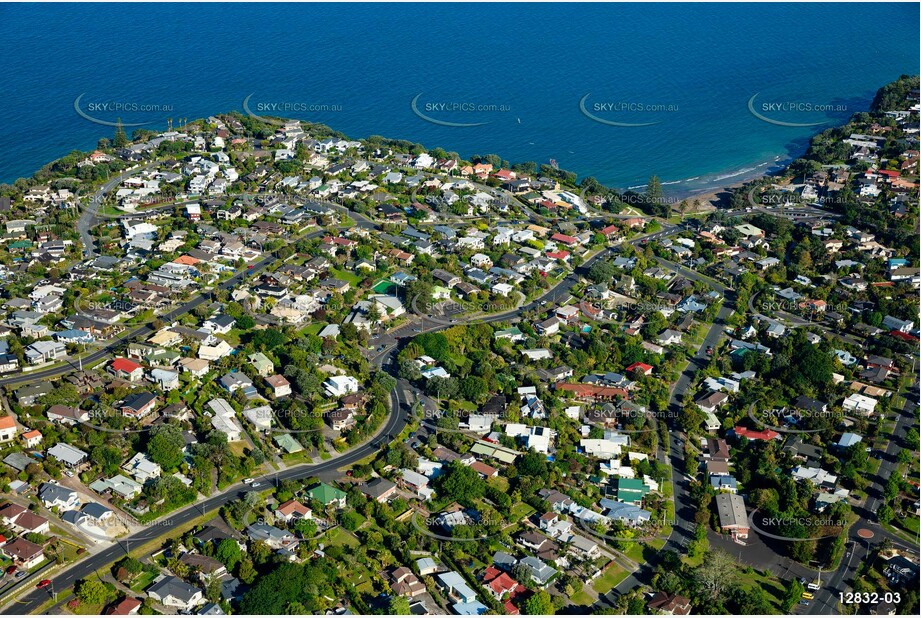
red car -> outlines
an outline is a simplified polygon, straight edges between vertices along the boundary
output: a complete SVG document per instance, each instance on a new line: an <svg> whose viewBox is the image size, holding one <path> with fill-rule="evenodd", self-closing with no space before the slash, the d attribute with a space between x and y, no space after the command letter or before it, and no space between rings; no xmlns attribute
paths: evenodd
<svg viewBox="0 0 921 618"><path fill-rule="evenodd" d="M10 575L16 572L17 569L16 566L12 565L6 568L6 574L8 574Z"/></svg>
<svg viewBox="0 0 921 618"><path fill-rule="evenodd" d="M36 587L40 589L48 586L52 583L50 579L44 579L38 583Z"/></svg>

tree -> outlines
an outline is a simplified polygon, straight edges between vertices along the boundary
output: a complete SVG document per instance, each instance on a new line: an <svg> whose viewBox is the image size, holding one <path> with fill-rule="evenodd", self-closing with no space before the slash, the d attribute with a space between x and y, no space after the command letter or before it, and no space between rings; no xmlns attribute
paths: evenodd
<svg viewBox="0 0 921 618"><path fill-rule="evenodd" d="M388 604L387 615L411 615L409 600L407 598L399 595L392 595Z"/></svg>
<svg viewBox="0 0 921 618"><path fill-rule="evenodd" d="M694 572L694 580L701 589L702 593L714 600L719 598L735 581L737 576L736 568L737 566L731 555L721 550L715 550L707 552L702 564Z"/></svg>
<svg viewBox="0 0 921 618"><path fill-rule="evenodd" d="M480 402L484 400L488 394L488 384L483 378L476 376L466 376L460 382L459 387L459 391L462 396L469 401L474 402Z"/></svg>
<svg viewBox="0 0 921 618"><path fill-rule="evenodd" d="M547 466L546 457L530 449L521 459L517 465L517 469L520 475L525 476L532 476L546 478L547 472Z"/></svg>
<svg viewBox="0 0 921 618"><path fill-rule="evenodd" d="M904 439L907 448L911 450L917 450L919 446L919 433L917 429L913 428L909 428L905 433Z"/></svg>
<svg viewBox="0 0 921 618"><path fill-rule="evenodd" d="M248 558L244 558L240 563L237 575L242 582L246 584L252 584L255 579L257 574L252 561Z"/></svg>
<svg viewBox="0 0 921 618"><path fill-rule="evenodd" d="M791 610L801 598L805 589L798 580L794 579L787 584L782 600L782 608L785 613L789 613Z"/></svg>
<svg viewBox="0 0 921 618"><path fill-rule="evenodd" d="M241 613L255 615L283 615L289 603L303 601L305 597L304 590L315 589L323 583L323 574L318 572L318 581L309 581L306 576L306 570L299 565L291 564L281 564L258 579L257 583L244 595L240 607Z"/></svg>
<svg viewBox="0 0 921 618"><path fill-rule="evenodd" d="M555 614L555 608L548 592L544 590L540 590L528 598L524 604L524 612L528 615L551 615Z"/></svg>
<svg viewBox="0 0 921 618"><path fill-rule="evenodd" d="M275 329L268 328L254 332L250 337L250 341L256 349L263 351L267 351L285 343L287 339L283 333Z"/></svg>
<svg viewBox="0 0 921 618"><path fill-rule="evenodd" d="M342 525L346 530L355 531L360 526L363 521L362 515L354 511L347 511L341 515L341 521Z"/></svg>
<svg viewBox="0 0 921 618"><path fill-rule="evenodd" d="M227 567L228 571L232 571L240 561L243 555L237 542L230 538L224 538L218 545L214 557Z"/></svg>
<svg viewBox="0 0 921 618"><path fill-rule="evenodd" d="M147 447L147 452L151 460L158 464L166 470L172 470L178 467L183 461L185 444L181 430L174 425L164 424L155 429Z"/></svg>
<svg viewBox="0 0 921 618"><path fill-rule="evenodd" d="M117 575L122 569L130 576L129 580L141 573L143 570L143 564L138 559L130 557L126 557L114 565L112 569L113 575Z"/></svg>
<svg viewBox="0 0 921 618"><path fill-rule="evenodd" d="M128 143L128 138L125 132L120 118L118 118L114 138L114 148L121 148L125 147Z"/></svg>
<svg viewBox="0 0 921 618"><path fill-rule="evenodd" d="M888 505L883 505L878 509L876 514L878 521L882 524L888 524L892 519L894 515L893 509Z"/></svg>
<svg viewBox="0 0 921 618"><path fill-rule="evenodd" d="M447 471L436 479L436 487L440 496L449 497L459 502L469 503L482 496L485 490L485 483L475 470L457 461L453 461L448 467Z"/></svg>
<svg viewBox="0 0 921 618"><path fill-rule="evenodd" d="M408 283L404 288L405 304L410 310L417 314L426 314L430 311L431 307L433 288L431 283L419 279Z"/></svg>
<svg viewBox="0 0 921 618"><path fill-rule="evenodd" d="M589 269L588 274L589 279L596 283L601 283L610 281L614 276L617 271L611 262L604 260L596 260Z"/></svg>
<svg viewBox="0 0 921 618"><path fill-rule="evenodd" d="M105 584L98 580L94 579L81 580L75 589L76 596L81 602L93 605L100 605L105 603L109 596L109 590Z"/></svg>

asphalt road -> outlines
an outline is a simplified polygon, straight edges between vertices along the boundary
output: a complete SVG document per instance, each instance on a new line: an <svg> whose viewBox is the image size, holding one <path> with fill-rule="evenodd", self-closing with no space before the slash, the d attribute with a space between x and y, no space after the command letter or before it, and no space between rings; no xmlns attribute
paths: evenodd
<svg viewBox="0 0 921 618"><path fill-rule="evenodd" d="M141 531L119 540L116 544L70 567L52 577L56 589L60 591L71 587L76 582L107 566L127 554L131 548L159 538L205 514L244 497L248 488L242 484L237 484L231 488L177 512L165 516L160 523L153 523ZM397 436L409 421L410 405L402 395L399 386L391 392L394 409L374 439L335 458L316 464L304 464L254 479L263 486L273 485L290 480L299 480L336 470L354 463L373 454L389 441L389 436ZM2 613L6 615L31 613L35 611L50 598L50 589L36 589L10 605Z"/></svg>
<svg viewBox="0 0 921 618"><path fill-rule="evenodd" d="M128 552L131 546L154 540L206 513L245 496L245 486L237 486L166 517L163 524L154 524L135 534L120 540L117 544L70 567L54 577L55 589L62 590L71 587L75 582L112 563ZM319 463L297 466L256 479L258 483L266 484L307 478L347 466L376 452L393 436L398 435L409 421L411 403L403 400L400 383L392 393L394 408L377 437L365 444L334 459ZM677 524L664 549L680 549L678 537L691 535L693 513L688 500L680 498L687 493L686 482L677 471L683 459L683 447L678 435L672 435L668 454L673 466ZM697 362L706 363L706 347L716 346L722 331L722 322L732 310L726 303L723 307L688 369L680 378L672 397L672 402L679 401L691 383ZM569 275L539 298L511 312L487 317L484 321L492 322L505 320L541 306L543 301L560 299L579 281L577 276ZM3 615L31 613L48 600L50 590L33 591L4 610ZM51 378L71 372L76 367L65 365L60 367L0 379L0 385ZM133 330L108 345L84 358L84 363L102 359L115 347L126 340L151 334L151 328L144 326ZM271 254L219 285L223 289L231 289L244 279L261 271L276 258ZM172 322L210 299L202 295L163 315L161 319ZM372 357L381 365L397 350L395 337L386 335L378 340L386 349ZM680 227L666 226L662 231L630 240L631 244L652 240L680 231ZM617 587L618 592L626 585L634 589L649 570L649 564L632 575ZM378 226L367 217L349 212L359 226L368 229ZM610 255L612 248L606 248L587 261L582 268L587 268L597 259ZM422 322L424 331L438 330L447 326L436 323L429 329ZM88 256L94 255L91 236L85 250ZM120 176L105 184L115 186L122 181ZM695 271L688 271L687 276L697 278ZM87 234L92 217L84 225ZM307 237L323 234L316 231Z"/></svg>
<svg viewBox="0 0 921 618"><path fill-rule="evenodd" d="M685 553L687 543L692 539L696 525L694 520L695 509L689 494L690 482L684 472L684 434L676 431L670 431L667 452L660 453L660 460L667 459L672 471L672 483L675 507L675 518L670 535L660 552L672 550L680 554ZM728 295L706 335L704 340L675 384L669 398L669 413L674 419L680 412L684 396L693 383L697 371L708 364L709 358L706 351L709 346L716 349L726 327L725 320L731 315L733 308L731 293L723 287L723 293ZM618 594L625 594L642 586L650 584L655 564L647 563L619 583L613 590ZM674 269L676 265L662 259L663 266Z"/></svg>
<svg viewBox="0 0 921 618"><path fill-rule="evenodd" d="M47 369L15 374L0 379L0 386L29 382L29 383L51 379L77 371L79 362L75 359L70 359L68 363ZM150 336L154 331L148 326L140 326L124 333L108 342L106 346L87 355L82 357L82 362L88 365L106 357L125 342ZM259 273L278 258L271 254L264 257L249 268L240 271L224 282L218 285L218 289L230 290L236 287L242 281ZM197 307L211 300L211 295L202 294L174 309L165 313L157 318L164 322L169 323L192 311Z"/></svg>

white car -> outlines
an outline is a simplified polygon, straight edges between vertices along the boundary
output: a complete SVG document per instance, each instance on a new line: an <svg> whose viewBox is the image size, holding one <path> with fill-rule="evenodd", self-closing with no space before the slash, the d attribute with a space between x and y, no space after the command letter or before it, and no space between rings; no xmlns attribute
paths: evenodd
<svg viewBox="0 0 921 618"><path fill-rule="evenodd" d="M254 479L252 478L246 478L243 480L244 484L252 484L254 481Z"/></svg>

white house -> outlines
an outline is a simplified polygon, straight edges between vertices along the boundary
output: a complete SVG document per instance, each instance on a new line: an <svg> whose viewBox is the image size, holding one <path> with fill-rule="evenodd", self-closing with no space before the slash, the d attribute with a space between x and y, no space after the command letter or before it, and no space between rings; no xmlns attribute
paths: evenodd
<svg viewBox="0 0 921 618"><path fill-rule="evenodd" d="M161 576L146 592L151 599L169 607L174 607L187 612L204 602L203 591L174 576Z"/></svg>
<svg viewBox="0 0 921 618"><path fill-rule="evenodd" d="M877 400L859 393L852 393L842 402L842 408L846 411L859 413L865 416L869 416L873 414L877 404Z"/></svg>
<svg viewBox="0 0 921 618"><path fill-rule="evenodd" d="M229 442L241 441L242 437L243 429L236 417L235 411L226 400L219 398L208 401L208 405L212 412L211 424L215 430L225 434Z"/></svg>
<svg viewBox="0 0 921 618"><path fill-rule="evenodd" d="M160 477L162 473L161 466L148 458L147 454L143 453L136 453L131 459L122 466L122 470L132 477L138 482L143 484L149 481Z"/></svg>
<svg viewBox="0 0 921 618"><path fill-rule="evenodd" d="M324 389L330 397L341 397L345 395L358 392L359 386L357 379L351 376L332 376L323 382Z"/></svg>

